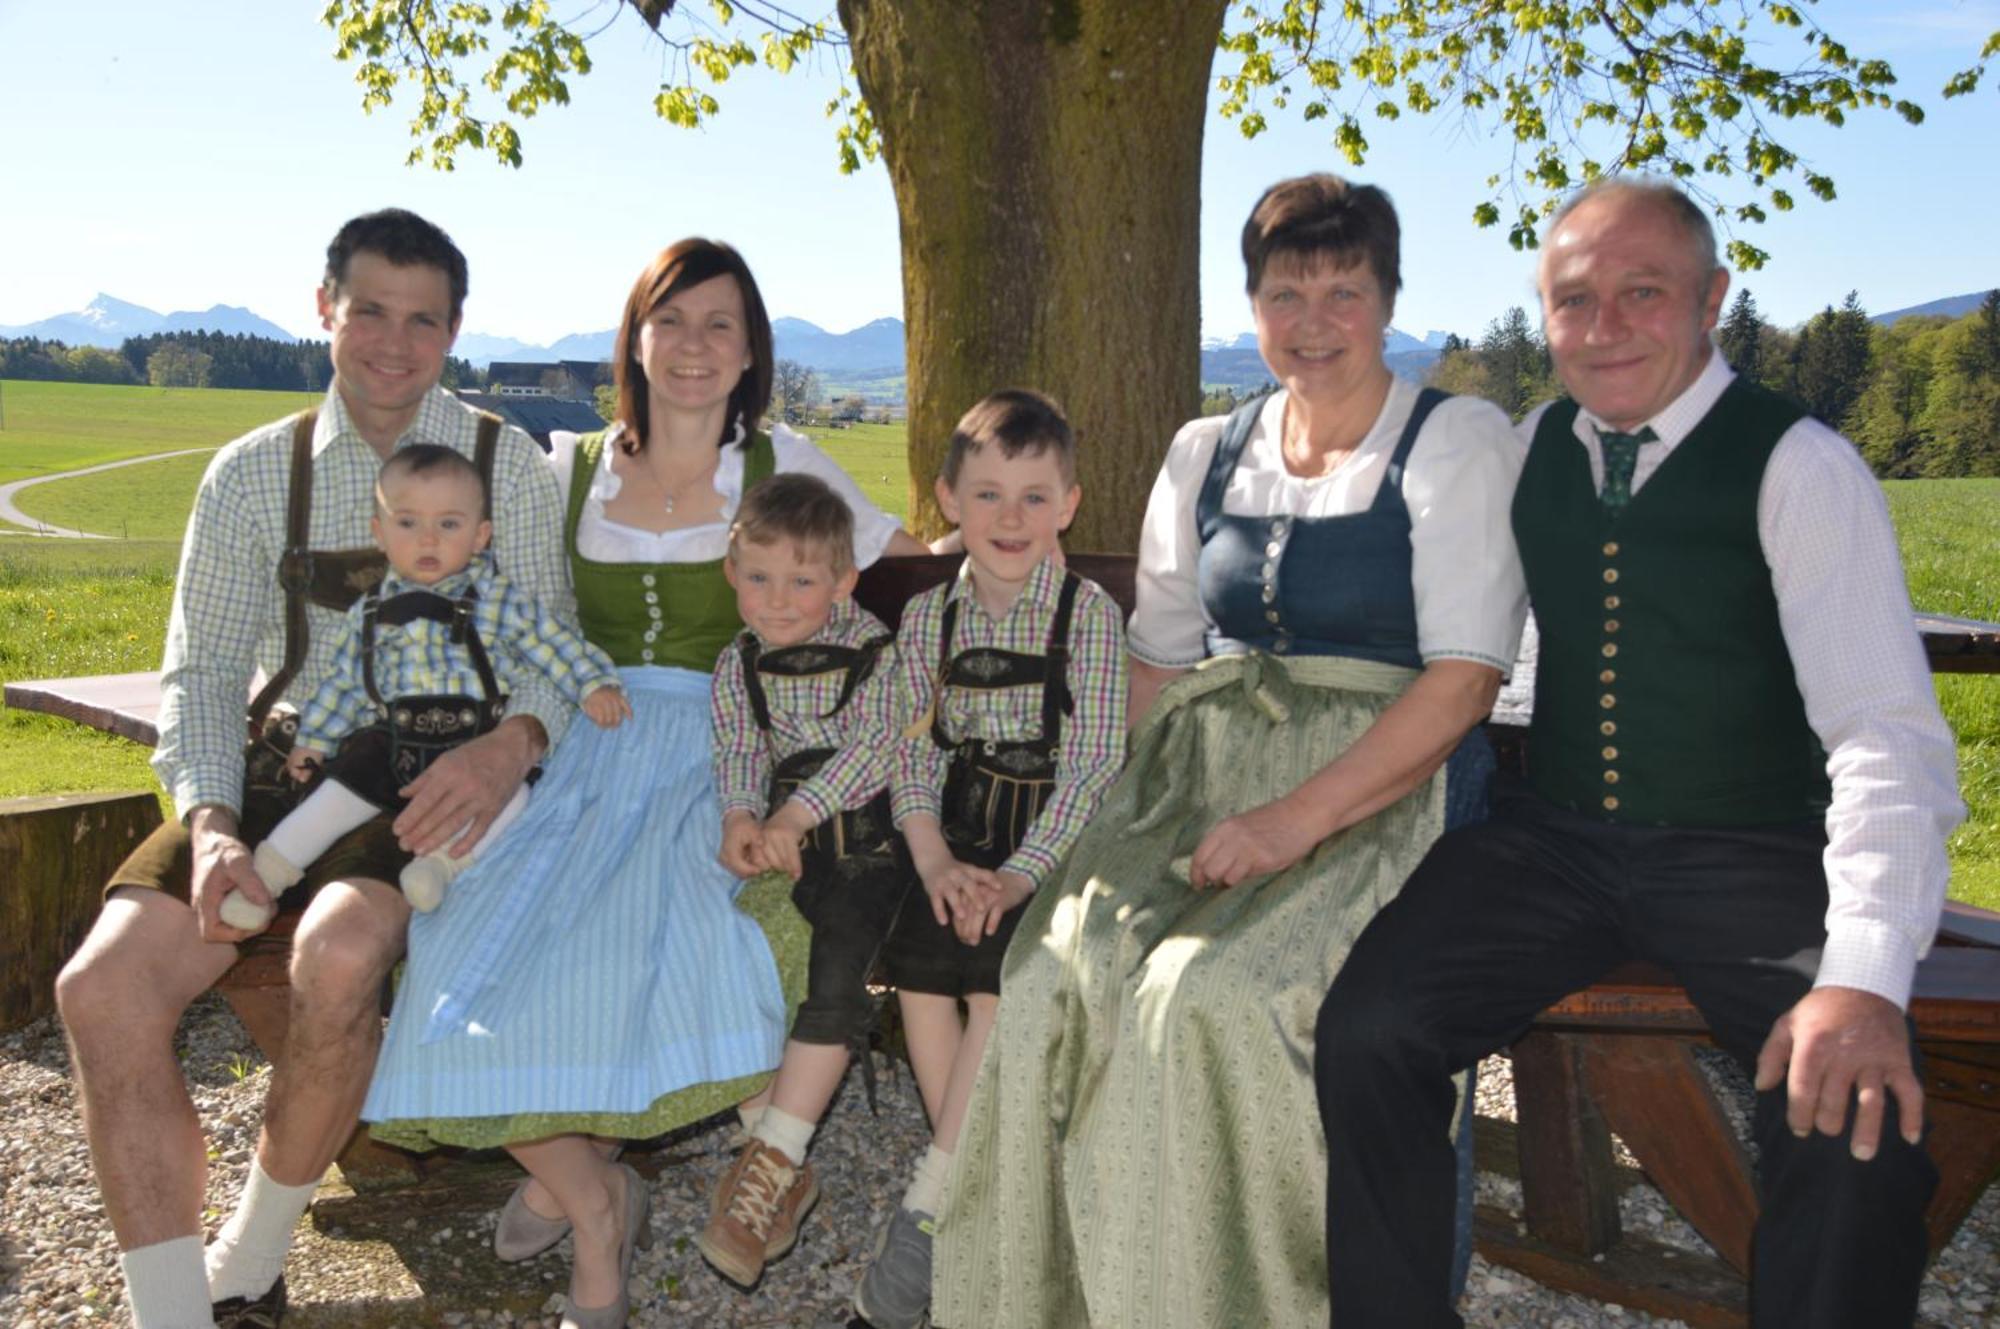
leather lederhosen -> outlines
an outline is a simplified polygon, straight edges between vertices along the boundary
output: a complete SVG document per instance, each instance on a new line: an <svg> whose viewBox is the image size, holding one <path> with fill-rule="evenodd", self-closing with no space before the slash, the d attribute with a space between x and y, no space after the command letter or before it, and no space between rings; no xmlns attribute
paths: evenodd
<svg viewBox="0 0 2000 1329"><path fill-rule="evenodd" d="M819 718L827 720L840 713L874 672L882 650L893 642L893 636L883 632L854 647L807 643L765 652L755 635L746 631L739 639L744 682L753 718L769 743L773 741L772 721L760 674L802 678L844 670L845 678L834 707ZM807 849L833 863L851 854L881 851L894 834L886 788L859 809L843 810L819 825L807 837ZM801 749L775 764L768 787L767 814L776 812L797 789L811 779L837 751L831 747Z"/></svg>
<svg viewBox="0 0 2000 1329"><path fill-rule="evenodd" d="M813 930L807 994L799 1009L791 1037L805 1043L849 1045L862 1067L864 1088L872 1112L878 1101L868 1040L876 1022L876 1007L866 988L876 971L886 942L911 896L921 892L904 843L893 827L889 794L885 787L860 808L841 810L812 829L803 843L803 873L794 886L791 900ZM738 640L744 681L752 714L768 745L775 742L762 675L802 678L840 671L845 675L838 698L821 720L840 714L872 674L892 637L884 632L854 647L810 643L764 652L754 634L745 631ZM836 754L835 747L802 749L777 762L770 779L767 810L773 813Z"/></svg>
<svg viewBox="0 0 2000 1329"><path fill-rule="evenodd" d="M952 654L959 599L947 604L941 619L939 657L941 664L931 729L932 738L950 757L941 800L942 831L955 856L968 863L996 869L1016 850L1053 791L1063 717L1075 708L1067 683L1069 633L1080 580L1074 572L1065 572L1045 654L1038 656L981 647ZM1040 733L1037 738L1017 740L951 739L945 728L943 699L947 688L990 690L1038 685L1041 689Z"/></svg>

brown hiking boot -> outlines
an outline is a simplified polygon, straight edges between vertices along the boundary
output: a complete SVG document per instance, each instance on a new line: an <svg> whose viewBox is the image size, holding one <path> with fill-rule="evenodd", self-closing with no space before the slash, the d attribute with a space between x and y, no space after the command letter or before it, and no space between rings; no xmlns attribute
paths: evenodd
<svg viewBox="0 0 2000 1329"><path fill-rule="evenodd" d="M766 1264L788 1253L796 1243L799 1225L818 1197L817 1181L808 1165L794 1166L782 1152L755 1138L726 1173L717 1193L712 1218L696 1239L702 1255L723 1277L746 1289L756 1283Z"/></svg>

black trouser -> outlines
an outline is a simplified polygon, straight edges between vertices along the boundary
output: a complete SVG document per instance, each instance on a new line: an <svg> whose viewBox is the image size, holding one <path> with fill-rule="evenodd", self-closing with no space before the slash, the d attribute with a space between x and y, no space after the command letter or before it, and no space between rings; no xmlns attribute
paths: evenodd
<svg viewBox="0 0 2000 1329"><path fill-rule="evenodd" d="M1707 829L1624 826L1578 817L1517 788L1496 791L1493 819L1441 837L1401 893L1364 931L1319 1012L1315 1077L1329 1154L1327 1244L1335 1329L1461 1325L1448 1295L1454 1189L1451 1075L1520 1037L1540 1010L1630 958L1671 968L1725 1050L1750 1065L1775 1021L1810 989L1825 938L1824 830L1819 824ZM1922 1215L1937 1178L1927 1152L1902 1140L1892 1096L1875 1160L1854 1161L1846 1136L1791 1136L1782 1088L1758 1095L1753 1129L1760 1152L1761 1212L1753 1240L1752 1315L1759 1326L1854 1326L1875 1329L1912 1323L1927 1247Z"/></svg>

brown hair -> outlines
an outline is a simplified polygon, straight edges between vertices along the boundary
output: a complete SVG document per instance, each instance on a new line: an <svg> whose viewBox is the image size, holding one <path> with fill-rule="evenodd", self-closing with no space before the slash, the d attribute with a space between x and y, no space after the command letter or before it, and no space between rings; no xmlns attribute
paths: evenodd
<svg viewBox="0 0 2000 1329"><path fill-rule="evenodd" d="M434 472L443 472L469 479L481 496L482 520L490 515L490 497L487 492L484 477L472 459L447 446L427 443L413 443L392 453L379 468L375 490L377 511L387 512L383 486L401 475L418 476Z"/></svg>
<svg viewBox="0 0 2000 1329"><path fill-rule="evenodd" d="M803 472L782 472L758 482L745 494L729 533L731 559L740 543L767 546L790 540L803 557L824 553L837 576L854 567L854 517L848 505L824 480Z"/></svg>
<svg viewBox="0 0 2000 1329"><path fill-rule="evenodd" d="M1400 226L1390 197L1377 186L1353 184L1331 173L1316 173L1276 182L1262 194L1243 228L1241 246L1246 269L1246 290L1254 296L1273 257L1287 255L1309 262L1323 258L1344 269L1365 261L1377 280L1386 304L1392 306L1400 285Z"/></svg>
<svg viewBox="0 0 2000 1329"><path fill-rule="evenodd" d="M728 416L718 447L740 423L744 432L743 447L770 405L774 372L773 337L769 318L754 278L737 250L721 242L690 236L663 250L641 273L628 296L615 343L613 360L617 397L616 420L625 429L621 444L629 454L645 448L650 424L648 384L638 358L640 328L653 313L680 292L722 275L733 277L741 293L745 310L747 348L751 363L730 395Z"/></svg>
<svg viewBox="0 0 2000 1329"><path fill-rule="evenodd" d="M351 262L357 253L373 253L398 268L422 266L439 270L447 277L452 324L457 327L469 287L467 259L442 229L413 212L398 208L388 208L354 217L342 226L328 246L323 284L329 295L337 299L346 283Z"/></svg>
<svg viewBox="0 0 2000 1329"><path fill-rule="evenodd" d="M946 486L954 486L967 456L990 446L998 448L1004 457L1037 456L1053 451L1065 486L1074 485L1076 445L1072 428L1056 402L1038 391L1015 388L991 393L967 411L953 431L940 475Z"/></svg>

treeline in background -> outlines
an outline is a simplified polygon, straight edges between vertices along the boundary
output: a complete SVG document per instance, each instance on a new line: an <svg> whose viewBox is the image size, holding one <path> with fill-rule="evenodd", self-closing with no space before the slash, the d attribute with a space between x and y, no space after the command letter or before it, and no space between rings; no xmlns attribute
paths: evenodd
<svg viewBox="0 0 2000 1329"><path fill-rule="evenodd" d="M117 350L31 338L0 339L0 378L109 384L147 384L158 387L227 388L321 392L332 382L328 343L319 341L289 342L246 334L201 331L163 333L126 339ZM480 377L466 361L450 358L442 380L448 388L473 383Z"/></svg>
<svg viewBox="0 0 2000 1329"><path fill-rule="evenodd" d="M1978 309L1957 319L1910 314L1885 327L1872 323L1852 291L1838 308L1829 306L1793 333L1763 320L1747 288L1730 304L1717 334L1721 352L1737 372L1800 403L1851 438L1880 478L2000 477L2000 290L1990 291ZM1514 306L1474 343L1452 336L1426 380L1448 391L1487 397L1518 419L1536 404L1559 394L1545 343L1523 309Z"/></svg>

